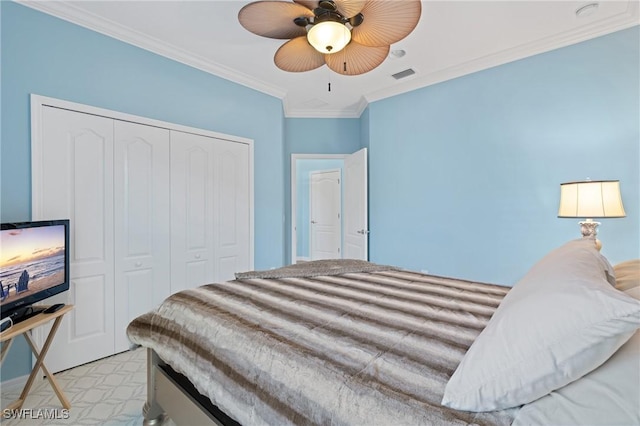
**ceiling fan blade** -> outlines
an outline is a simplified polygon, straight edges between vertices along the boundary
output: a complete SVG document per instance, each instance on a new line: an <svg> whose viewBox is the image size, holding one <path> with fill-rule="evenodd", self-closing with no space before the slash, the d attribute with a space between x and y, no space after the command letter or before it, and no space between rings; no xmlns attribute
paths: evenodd
<svg viewBox="0 0 640 426"><path fill-rule="evenodd" d="M376 47L364 46L352 40L344 49L339 52L325 55L325 60L328 67L337 73L344 75L356 75L363 74L372 70L379 66L387 57L390 49L390 45Z"/></svg>
<svg viewBox="0 0 640 426"><path fill-rule="evenodd" d="M277 51L274 57L274 61L277 67L285 71L294 72L301 72L313 70L325 64L325 56L313 48L308 42L305 36L301 36L293 39L283 44Z"/></svg>
<svg viewBox="0 0 640 426"><path fill-rule="evenodd" d="M409 34L416 27L421 15L421 4L420 0L397 0L393 1L377 0L367 1L361 12L364 16L363 22L352 30L352 39L361 44L367 46L380 46L389 45L401 40Z"/></svg>
<svg viewBox="0 0 640 426"><path fill-rule="evenodd" d="M356 15L362 11L364 7L368 0L334 0L337 9L340 14L346 18L350 18Z"/></svg>
<svg viewBox="0 0 640 426"><path fill-rule="evenodd" d="M317 0L293 0L294 2L303 6L311 10L313 10L318 7L319 1Z"/></svg>
<svg viewBox="0 0 640 426"><path fill-rule="evenodd" d="M299 4L280 1L256 1L245 6L238 12L238 19L242 26L249 31L260 36L278 39L287 39L301 36L306 34L305 28L297 25L292 21L298 17L312 17L315 15L309 9Z"/></svg>

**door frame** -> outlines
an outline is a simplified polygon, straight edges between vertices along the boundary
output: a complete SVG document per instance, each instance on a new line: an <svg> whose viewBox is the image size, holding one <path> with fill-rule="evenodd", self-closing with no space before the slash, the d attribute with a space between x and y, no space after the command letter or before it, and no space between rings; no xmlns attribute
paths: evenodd
<svg viewBox="0 0 640 426"><path fill-rule="evenodd" d="M297 242L297 236L296 223L297 217L296 213L297 197L297 186L296 182L297 180L296 163L298 159L319 160L325 159L327 160L346 159L350 154L291 154L291 163L290 167L291 171L291 232L291 249L290 258L291 264L296 264Z"/></svg>

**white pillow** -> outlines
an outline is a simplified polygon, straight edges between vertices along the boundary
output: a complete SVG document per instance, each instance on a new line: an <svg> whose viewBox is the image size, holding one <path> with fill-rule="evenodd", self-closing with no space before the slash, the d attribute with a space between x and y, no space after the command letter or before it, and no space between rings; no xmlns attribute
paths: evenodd
<svg viewBox="0 0 640 426"><path fill-rule="evenodd" d="M529 425L599 425L605 426L620 425L640 425L640 329L610 358L602 365L583 377L523 407L518 412L513 424L514 426ZM640 300L640 287L634 287L624 292Z"/></svg>
<svg viewBox="0 0 640 426"><path fill-rule="evenodd" d="M614 288L607 280L607 275L614 276L610 263L596 250L594 239L587 238L572 241L553 251L541 260L511 289L498 308L487 326L472 345L446 386L442 404L455 409L470 411L489 411L518 406L535 400L583 376L600 365L625 343L640 325L640 302Z"/></svg>
<svg viewBox="0 0 640 426"><path fill-rule="evenodd" d="M640 286L640 259L635 259L616 264L613 268L615 275L615 287L620 290L625 292L629 289Z"/></svg>

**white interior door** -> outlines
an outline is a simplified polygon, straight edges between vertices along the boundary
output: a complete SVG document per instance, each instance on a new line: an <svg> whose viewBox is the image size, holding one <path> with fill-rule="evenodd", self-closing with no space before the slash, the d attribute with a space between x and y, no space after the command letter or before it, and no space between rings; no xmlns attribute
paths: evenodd
<svg viewBox="0 0 640 426"><path fill-rule="evenodd" d="M115 352L126 351L130 345L125 330L130 321L160 304L170 293L170 135L167 129L118 120L114 122L115 128L114 194L115 274Z"/></svg>
<svg viewBox="0 0 640 426"><path fill-rule="evenodd" d="M315 171L310 173L310 256L311 260L332 259L341 258L341 186L340 182L341 174L340 170Z"/></svg>
<svg viewBox="0 0 640 426"><path fill-rule="evenodd" d="M368 236L369 232L368 225L367 160L367 149L364 148L345 158L344 175L344 200L345 205L344 212L344 246L343 257L353 259L368 260Z"/></svg>
<svg viewBox="0 0 640 426"><path fill-rule="evenodd" d="M101 117L44 106L42 113L42 125L41 134L34 138L33 153L33 220L70 218L70 290L47 300L47 304L59 302L75 304L75 309L65 316L47 356L47 368L53 373L113 354L114 344L114 300L113 175L113 120ZM44 336L41 331L37 339Z"/></svg>

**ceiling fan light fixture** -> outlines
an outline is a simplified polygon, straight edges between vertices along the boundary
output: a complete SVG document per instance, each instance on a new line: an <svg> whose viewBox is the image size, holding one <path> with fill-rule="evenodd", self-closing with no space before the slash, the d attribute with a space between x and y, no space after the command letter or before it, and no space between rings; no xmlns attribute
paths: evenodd
<svg viewBox="0 0 640 426"><path fill-rule="evenodd" d="M351 31L343 23L327 20L318 23L309 28L307 34L307 40L317 51L326 54L331 54L341 51L351 40Z"/></svg>

